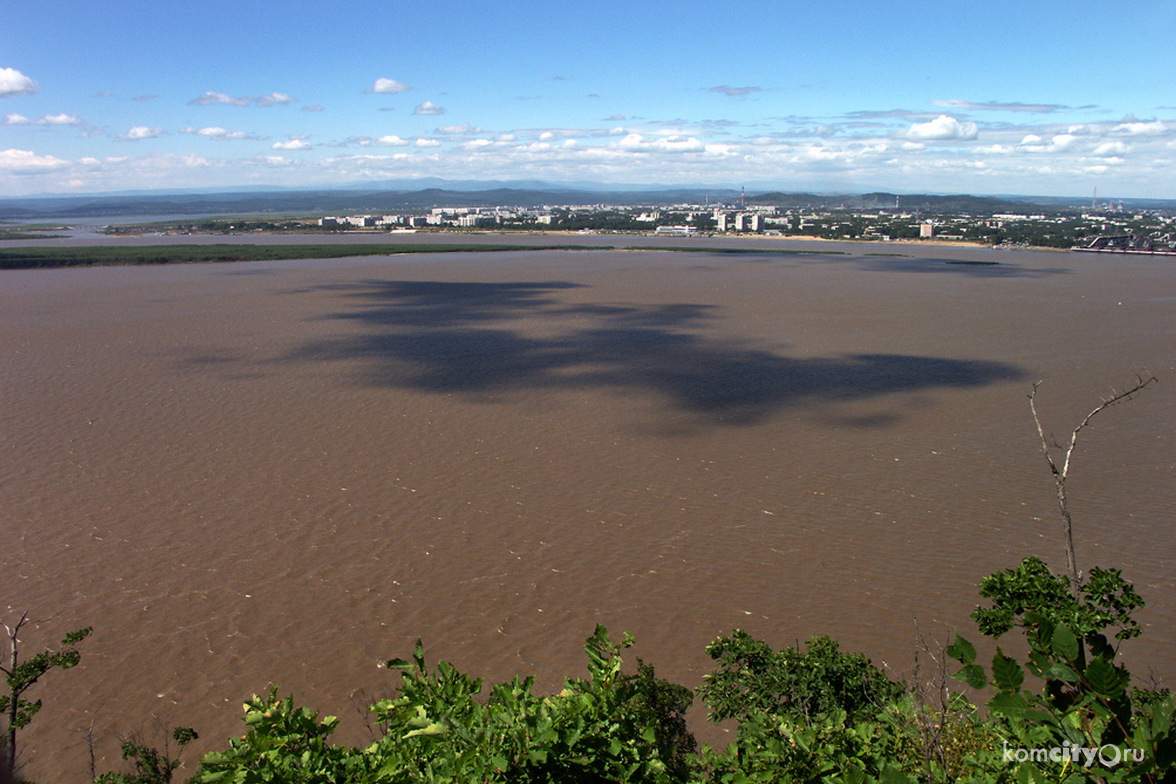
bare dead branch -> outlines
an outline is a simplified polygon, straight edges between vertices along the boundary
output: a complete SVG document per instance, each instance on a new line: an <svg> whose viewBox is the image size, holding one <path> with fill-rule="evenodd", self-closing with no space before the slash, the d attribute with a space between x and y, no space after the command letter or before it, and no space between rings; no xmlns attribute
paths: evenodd
<svg viewBox="0 0 1176 784"><path fill-rule="evenodd" d="M1029 397L1031 413L1039 436L1041 448L1050 468L1055 484L1056 495L1063 522L1063 534L1067 565L1072 591L1077 592L1082 576L1076 565L1072 520L1068 505L1066 482L1079 434L1089 425L1093 418L1107 408L1129 401L1153 383L1159 383L1154 375L1137 374L1135 384L1123 391L1111 390L1111 394L1101 400L1100 404L1090 411L1078 425L1071 431L1068 443L1064 446L1045 433L1036 406L1036 395L1042 381L1033 384ZM1060 467L1055 459L1054 450L1063 450L1062 463Z"/></svg>

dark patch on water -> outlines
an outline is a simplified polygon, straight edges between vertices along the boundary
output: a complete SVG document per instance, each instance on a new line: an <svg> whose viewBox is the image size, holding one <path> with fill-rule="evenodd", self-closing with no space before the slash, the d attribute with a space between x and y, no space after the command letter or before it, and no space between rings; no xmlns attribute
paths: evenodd
<svg viewBox="0 0 1176 784"><path fill-rule="evenodd" d="M986 278L1039 278L1069 273L1069 270L1061 268L1034 268L994 261L982 260L939 258L921 258L910 256L884 256L880 254L868 254L871 258L860 258L854 260L859 268L870 271L908 272L917 273L944 273Z"/></svg>
<svg viewBox="0 0 1176 784"><path fill-rule="evenodd" d="M942 387L969 387L1024 377L1021 370L1005 362L877 353L795 358L706 334L709 321L717 316L715 306L692 303L660 305L562 302L555 294L582 286L562 281L497 283L389 281L371 280L356 285L332 286L348 307L325 318L358 322L366 328L358 334L308 343L281 361L367 360L370 364L360 383L500 400L512 392L604 388L659 395L676 409L714 423L748 425L787 409ZM854 420L857 427L885 426L894 420L889 416Z"/></svg>

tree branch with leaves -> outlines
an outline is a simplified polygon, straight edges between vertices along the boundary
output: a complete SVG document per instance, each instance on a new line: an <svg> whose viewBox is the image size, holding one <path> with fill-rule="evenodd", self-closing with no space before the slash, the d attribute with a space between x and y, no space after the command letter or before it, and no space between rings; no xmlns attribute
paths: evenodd
<svg viewBox="0 0 1176 784"><path fill-rule="evenodd" d="M3 762L5 769L2 774L5 780L14 781L17 757L17 731L28 725L43 705L41 700L31 701L23 696L44 675L54 669L70 669L78 664L81 655L76 646L92 633L92 626L68 633L62 640L60 649L42 651L22 662L19 636L22 629L31 622L26 611L15 624L3 624L9 648L6 665L0 665L0 672L5 676L6 694L0 694L0 712L5 716L7 723L7 754Z"/></svg>

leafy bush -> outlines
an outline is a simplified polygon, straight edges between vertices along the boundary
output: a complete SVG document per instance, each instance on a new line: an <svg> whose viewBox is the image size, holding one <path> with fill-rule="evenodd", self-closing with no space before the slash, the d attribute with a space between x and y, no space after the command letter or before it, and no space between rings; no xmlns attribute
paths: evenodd
<svg viewBox="0 0 1176 784"><path fill-rule="evenodd" d="M568 680L560 694L542 697L532 693L533 678L517 679L494 686L485 701L479 701L483 681L464 675L446 661L429 670L419 641L411 661L396 658L387 665L403 674L398 697L380 701L372 708L385 735L363 750L330 745L327 740L336 725L334 716L318 721L317 715L273 693L246 703L247 734L230 742L230 750L205 756L199 778L202 784L270 782L583 782L644 782L659 784L686 779L686 753L693 749L693 740L686 731L683 714L690 701L689 689L656 679L652 667L641 666L636 676L623 673L621 651L633 644L630 636L613 643L606 629L599 626L586 643L589 678Z"/></svg>
<svg viewBox="0 0 1176 784"><path fill-rule="evenodd" d="M760 713L800 720L841 709L851 722L871 718L903 692L903 684L892 681L863 655L840 652L838 643L825 636L810 638L806 652L790 647L777 652L767 644L738 629L728 636L720 637L707 647L707 653L718 665L715 671L705 676L699 693L708 707L710 719L717 721L732 718L743 720Z"/></svg>

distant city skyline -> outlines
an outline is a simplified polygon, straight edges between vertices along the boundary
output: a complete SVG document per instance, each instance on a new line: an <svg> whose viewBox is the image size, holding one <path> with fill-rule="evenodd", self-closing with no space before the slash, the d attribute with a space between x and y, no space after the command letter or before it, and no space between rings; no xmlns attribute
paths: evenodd
<svg viewBox="0 0 1176 784"><path fill-rule="evenodd" d="M774 187L784 190L938 192L1119 198L1176 198L1176 59L1168 53L1176 28L1176 5L1156 0L1114 6L1086 1L1022 3L842 2L827 4L752 1L730 6L696 2L430 3L176 3L169 0L113 0L100 4L68 0L51 4L9 4L0 31L0 196L248 186L323 187L367 181L422 178Z"/></svg>

